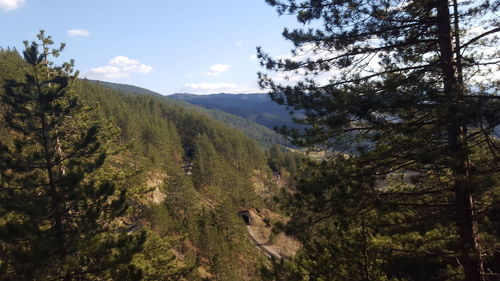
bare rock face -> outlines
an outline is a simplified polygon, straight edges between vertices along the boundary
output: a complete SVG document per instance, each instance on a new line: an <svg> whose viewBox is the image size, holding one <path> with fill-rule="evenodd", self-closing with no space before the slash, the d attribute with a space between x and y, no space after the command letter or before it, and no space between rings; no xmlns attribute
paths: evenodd
<svg viewBox="0 0 500 281"><path fill-rule="evenodd" d="M166 196L161 190L160 188L167 176L165 173L155 172L153 172L148 175L148 180L146 181L146 185L149 191L146 195L146 198L149 203L157 204L157 205L162 203L165 200Z"/></svg>

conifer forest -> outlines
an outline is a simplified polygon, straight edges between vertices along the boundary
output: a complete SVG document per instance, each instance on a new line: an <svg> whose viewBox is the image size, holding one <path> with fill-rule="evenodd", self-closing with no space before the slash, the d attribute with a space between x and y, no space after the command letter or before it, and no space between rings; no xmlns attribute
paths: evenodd
<svg viewBox="0 0 500 281"><path fill-rule="evenodd" d="M262 33L250 59L258 68L251 76L259 93L234 83L222 83L226 70L237 72L237 64L214 64L207 71L183 77L212 83L187 84L171 97L133 84L133 77L168 68L184 68L174 63L154 68L124 56L115 57L105 66L80 72L80 63L86 70L88 63L66 58L85 49L92 34L87 29L69 30L67 45L40 22L39 31L19 42L0 41L0 281L84 280L359 281L500 281L500 0L261 0L263 20L267 12L276 23L287 22L269 37L286 42L289 53L277 56L266 32L252 22L237 34ZM0 17L39 7L35 0L0 0ZM143 31L133 45L121 46L120 54L148 45ZM166 52L150 54L159 61L173 46L162 45ZM190 30L188 20L174 26L176 30ZM221 11L242 18L245 10ZM197 53L183 59L186 65L196 60ZM239 41L231 49L244 49L246 42ZM197 28L203 28L203 23L192 20ZM155 83L172 83L169 77ZM201 2L197 1L189 9L194 11ZM206 41L207 57L212 42Z"/></svg>

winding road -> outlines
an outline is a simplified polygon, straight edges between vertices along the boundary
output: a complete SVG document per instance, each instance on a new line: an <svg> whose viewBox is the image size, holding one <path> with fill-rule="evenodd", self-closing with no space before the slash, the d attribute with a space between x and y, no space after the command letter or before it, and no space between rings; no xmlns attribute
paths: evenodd
<svg viewBox="0 0 500 281"><path fill-rule="evenodd" d="M255 237L250 226L246 224L246 227L249 238L255 246L269 258L272 259L282 259L282 256L274 250L264 244L259 242Z"/></svg>

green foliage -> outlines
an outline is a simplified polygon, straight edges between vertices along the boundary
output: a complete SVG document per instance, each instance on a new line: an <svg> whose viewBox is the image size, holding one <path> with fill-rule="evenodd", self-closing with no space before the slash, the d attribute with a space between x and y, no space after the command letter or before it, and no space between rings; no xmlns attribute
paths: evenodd
<svg viewBox="0 0 500 281"><path fill-rule="evenodd" d="M144 249L138 254L134 255L133 264L142 269L143 275L143 280L162 280L166 281L171 280L178 280L183 277L187 276L192 269L188 267L177 264L177 259L171 249L172 247L172 243L168 237L163 237L153 232L149 231L144 245Z"/></svg>
<svg viewBox="0 0 500 281"><path fill-rule="evenodd" d="M268 163L269 167L275 172L281 174L279 175L284 176L284 170L294 176L298 175L299 168L305 161L306 157L300 153L296 152L289 151L277 145L273 145L269 150Z"/></svg>
<svg viewBox="0 0 500 281"><path fill-rule="evenodd" d="M241 239L245 234L241 228L242 222L236 215L239 208L264 206L263 200L255 194L250 178L255 170L266 169L265 154L255 141L249 139L239 132L229 128L205 115L170 102L160 97L122 93L85 81L80 81L79 87L84 99L98 104L98 108L102 110L104 119L110 118L120 129L120 140L131 148L130 155L124 151L117 154L132 160L132 168L148 171L160 171L166 174L164 184L159 188L165 195L165 200L161 205L145 208L144 215L151 224L153 231L162 235L176 237L174 247L182 256L193 257L199 259L199 267L222 280L243 280L249 276L257 276L257 264L262 262L254 256L258 254L248 241ZM245 261L239 267L229 266L231 259L245 252ZM193 163L192 175L187 175L180 167ZM196 271L192 271L187 278L196 280ZM238 239L225 239L229 232ZM144 135L146 123L149 133ZM210 227L201 226L210 222Z"/></svg>
<svg viewBox="0 0 500 281"><path fill-rule="evenodd" d="M194 146L195 156L193 164L193 174L194 172L193 181L194 185L199 189L207 190L210 186L219 186L222 180L222 176L224 172L224 169L222 160L216 151L214 147L206 135L199 135L195 137ZM214 194L214 199L221 196L218 194Z"/></svg>
<svg viewBox="0 0 500 281"><path fill-rule="evenodd" d="M275 144L278 144L287 147L291 146L290 142L281 135L273 130L258 124L253 121L238 117L238 116L231 114L219 110L211 109L199 108L192 106L201 112L203 112L215 119L222 122L228 126L238 130L242 132L249 137L255 140L264 147L267 148Z"/></svg>
<svg viewBox="0 0 500 281"><path fill-rule="evenodd" d="M79 80L76 84L76 91L87 103L92 104L99 109L100 116L102 120L111 120L114 125L120 129L119 137L121 144L129 146L134 152L126 158L132 158L132 162L136 169L142 169L163 168L169 171L174 170L179 167L182 156L182 149L178 132L176 127L172 121L165 114L166 106L157 99L141 96L132 96L118 92L109 89L84 80Z"/></svg>
<svg viewBox="0 0 500 281"><path fill-rule="evenodd" d="M275 128L284 126L293 127L299 126L292 121L293 117L288 110L273 103L267 95L263 94L219 94L205 95L183 94L175 94L167 97L203 107L213 117L231 126L239 129L249 136L258 140L268 148L273 144L279 144L285 146L290 146L289 142L279 135L274 132ZM301 115L295 114L295 118ZM262 126L269 128L267 129L263 128ZM238 116L242 118L234 118Z"/></svg>
<svg viewBox="0 0 500 281"><path fill-rule="evenodd" d="M24 75L24 71L26 67L25 61L23 59L18 53L15 49L9 49L11 48L4 49L0 48L0 76L5 80L13 80L22 79ZM4 91L3 87L0 91Z"/></svg>
<svg viewBox="0 0 500 281"><path fill-rule="evenodd" d="M182 101L182 98L179 100L175 98L179 95L165 96L158 93L139 87L125 84L113 83L103 81L85 80L86 82L90 82L93 84L101 85L113 90L136 95L145 95L152 96L167 102L172 105L183 108L187 111L192 112L197 112L210 117L225 124L226 125L241 132L246 135L246 136L255 140L263 146L267 148L274 144L279 144L285 146L290 146L290 144L284 137L272 130L274 125L271 124L268 129L255 120L246 116L239 117L236 111L227 113L223 110L212 109L194 105ZM270 107L274 109L279 108L269 101L265 95L257 95L257 100L265 98L264 107ZM285 115L285 117L280 117L278 123L273 123L277 125L282 125L281 121L285 120L284 123L291 123L286 111L280 115Z"/></svg>
<svg viewBox="0 0 500 281"><path fill-rule="evenodd" d="M270 171L267 166L265 153L258 144L241 133L210 117L205 111L174 102L161 96L141 95L119 91L95 82L70 78L69 96L82 104L67 121L67 126L58 125L58 132L66 134L60 143L68 148L74 139L84 138L89 127L96 126L95 139L99 144L95 154L64 165L68 174L70 166L76 168L88 167L83 176L83 184L107 187L110 193L115 185L121 188L97 205L79 201L98 213L102 207L107 215L100 219L95 231L100 231L99 235L81 244L81 256L96 256L85 260L97 263L96 270L104 270L104 273L90 273L86 278L96 280L124 280L138 278L153 280L200 280L204 278L224 280L258 280L258 268L265 260L246 238L242 220L237 215L238 209L249 207L263 207L267 205L255 192L251 177L257 174L267 177ZM0 71L0 79L22 79L22 70L28 67L16 51L3 49L0 64L8 71ZM11 266L6 264L7 244L2 239L0 253L0 267L3 275ZM11 129L5 128L7 133L2 135L1 142L15 148L13 139L18 136L11 133ZM113 206L120 207L125 201L129 207L120 209L119 219L106 208L115 199L119 201ZM27 262L26 266L42 268L54 260L33 258L33 265ZM7 183L7 177L18 178L22 173L2 170L2 184ZM106 151L106 158L91 172L92 161L100 159L97 153ZM3 192L0 211L4 211L4 204L14 197ZM165 200L155 205L149 199L153 192ZM73 138L63 129L71 126L79 129L70 131L81 133ZM83 194L77 199L85 198L91 201L100 196L97 191L90 196ZM110 254L104 248L115 244L124 245ZM192 163L194 167L192 175L186 174L182 167ZM25 271L43 280L47 275L26 269ZM17 217L11 218L2 214L1 226L8 219L13 222ZM7 112L5 103L0 103L2 115ZM6 127L5 118L1 118L1 127ZM38 206L33 205L32 212L41 210ZM147 235L140 234L142 228L146 229ZM103 269L114 264L113 270ZM129 260L118 258L121 254ZM126 190L126 198L120 192ZM90 224L81 224L82 229ZM20 228L19 233L28 233Z"/></svg>
<svg viewBox="0 0 500 281"><path fill-rule="evenodd" d="M293 58L276 59L259 49L258 54L262 64L271 74L259 73L260 85L271 90L271 96L278 103L297 110L303 110L306 117L301 123L308 125L303 131L285 130L297 145L329 151L339 148L339 141L356 148L356 153L345 157L341 151L320 164L311 163L309 170L297 186L299 192L285 196L283 202L292 216L287 230L298 235L305 247L291 266L291 278L310 280L485 280L497 273L499 236L490 227L488 214L497 207L499 157L498 127L500 123L497 79L487 66L498 61L499 53L490 51L498 45L498 37L489 36L500 31L498 17L493 16L500 7L498 1L463 2L442 0L434 1L266 1L281 14L294 14L305 27L283 31L283 36L294 44ZM283 73L302 73L304 79L297 83L281 83L271 77L275 71ZM471 32L478 23L487 30L479 34ZM277 272L289 265L277 265Z"/></svg>
<svg viewBox="0 0 500 281"><path fill-rule="evenodd" d="M266 168L265 154L257 144L243 135L206 116L167 102L162 98L143 95L141 96L121 93L86 81L79 81L83 98L98 104L103 113L103 118L110 118L120 129L120 140L131 148L130 156L126 151L118 154L134 161L132 167L143 170L161 171L167 174L164 185L159 188L165 195L165 200L161 205L148 207L144 213L154 232L171 237L177 237L173 246L181 255L198 258L200 268L205 268L209 274L217 275L220 280L236 280L245 279L247 275L257 276L257 265L260 261L254 257L257 253L248 241L240 239L245 236L241 220L236 214L240 207L256 207L264 204L260 198L256 195L250 182L250 178L254 170ZM229 266L231 259L241 254L245 252L245 263L240 267ZM192 175L186 175L181 167L191 163L193 167ZM187 278L196 280L197 273L191 272ZM146 123L149 133L144 135ZM210 227L201 226L210 222ZM228 239L229 232L233 238Z"/></svg>
<svg viewBox="0 0 500 281"><path fill-rule="evenodd" d="M140 270L129 264L133 254L140 250L145 238L143 234L127 235L118 231L115 220L123 215L127 207L125 190L117 190L109 177L100 171L107 156L101 144L106 141L99 133L99 125L94 122L88 109L82 106L72 91L71 85L76 77L72 75L72 62L57 66L49 61L50 56L57 57L64 47L49 49L54 42L41 31L36 42L25 42L24 61L25 77L21 80L9 80L4 83L5 93L1 96L6 109L4 117L12 138L2 138L0 145L0 216L0 275L3 280L100 280L104 279L135 280L141 278Z"/></svg>
<svg viewBox="0 0 500 281"><path fill-rule="evenodd" d="M178 174L173 176L166 182L165 193L166 197L165 206L168 210L168 213L174 217L180 224L181 229L190 228L189 223L193 221L195 217L199 214L200 203L201 199L199 194L195 190L192 180L186 174Z"/></svg>

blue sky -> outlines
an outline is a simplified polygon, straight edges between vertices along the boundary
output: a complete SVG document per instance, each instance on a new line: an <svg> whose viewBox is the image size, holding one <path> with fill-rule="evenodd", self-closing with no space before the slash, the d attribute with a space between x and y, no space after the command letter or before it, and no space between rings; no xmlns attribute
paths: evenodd
<svg viewBox="0 0 500 281"><path fill-rule="evenodd" d="M274 56L286 55L293 46L280 37L284 27L297 25L292 17L279 17L273 8L265 4L264 0L192 0L188 1L146 0L0 0L0 46L22 48L22 40L34 40L39 29L44 29L57 42L64 42L68 45L60 59L67 60L74 58L81 77L135 85L147 88L163 94L186 92L203 94L224 92L243 93L259 91L257 84L256 73L260 68L255 57L255 46L261 46Z"/></svg>

